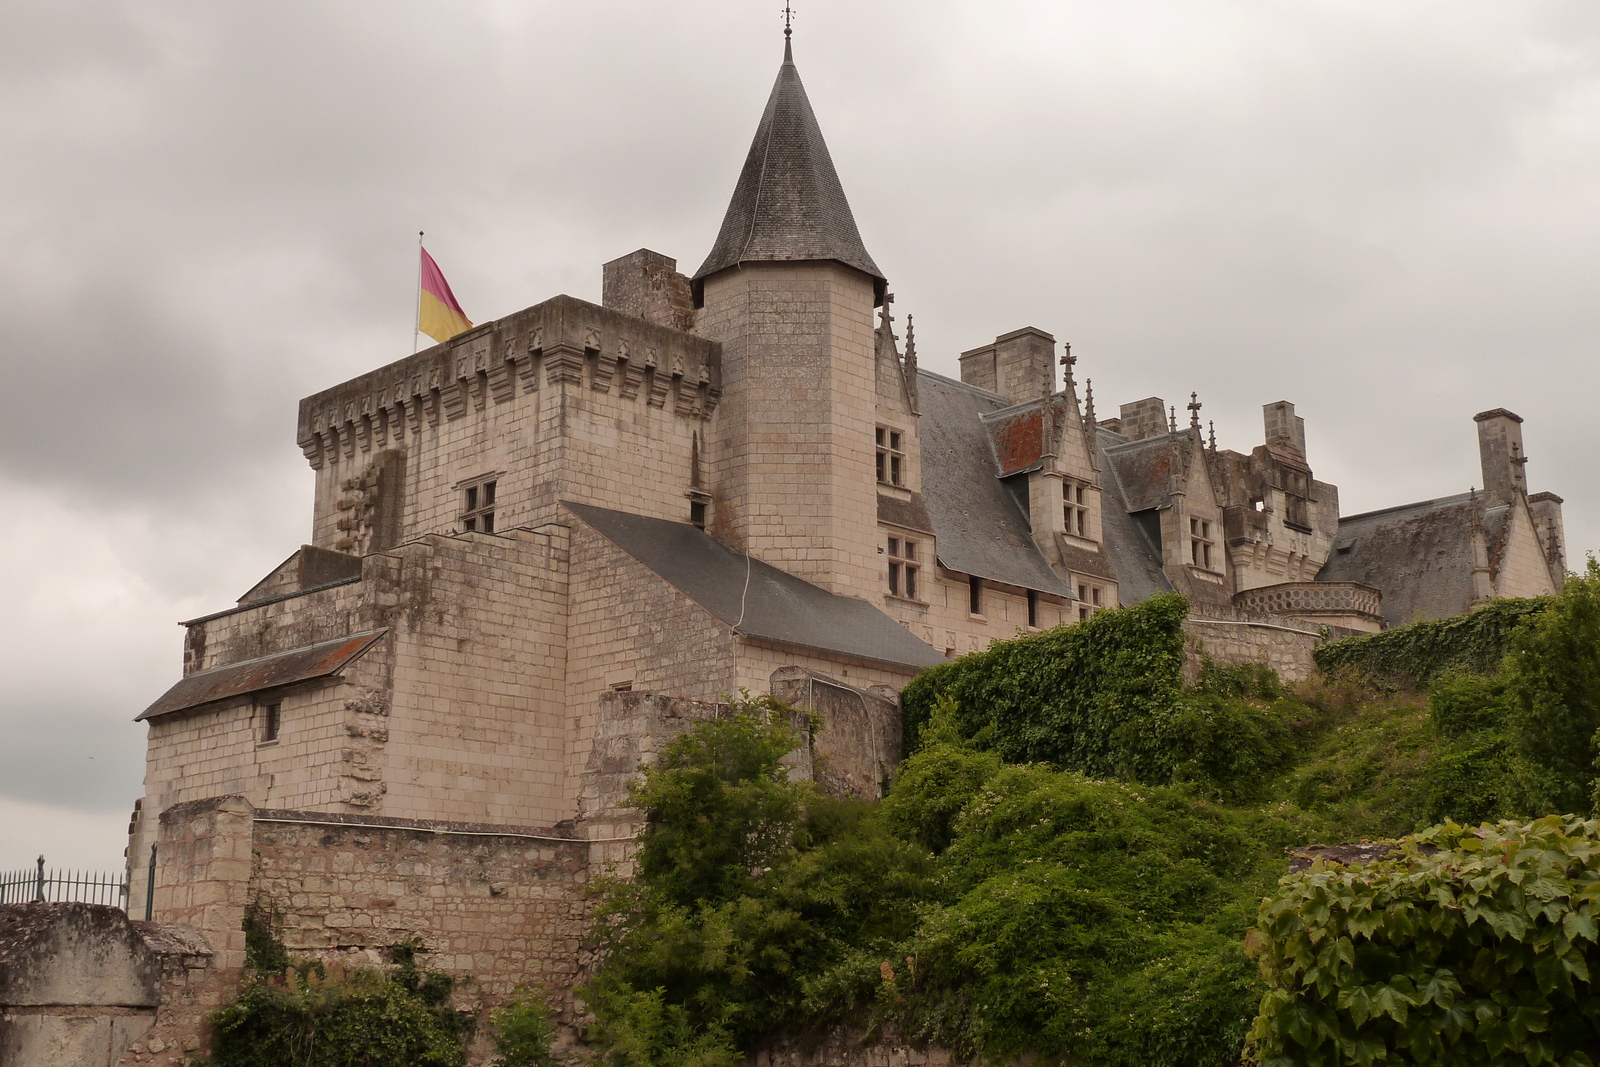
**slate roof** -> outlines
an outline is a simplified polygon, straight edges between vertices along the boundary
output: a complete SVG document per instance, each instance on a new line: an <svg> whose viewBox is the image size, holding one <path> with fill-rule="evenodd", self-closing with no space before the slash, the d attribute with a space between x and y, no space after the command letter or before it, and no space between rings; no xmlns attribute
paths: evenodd
<svg viewBox="0 0 1600 1067"><path fill-rule="evenodd" d="M742 170L716 242L692 280L697 304L705 277L741 263L834 260L863 271L874 279L880 300L887 282L864 246L826 144L787 45L785 57Z"/></svg>
<svg viewBox="0 0 1600 1067"><path fill-rule="evenodd" d="M1130 494L1114 456L1118 446L1126 444L1121 435L1100 428L1096 434L1101 466L1102 502L1102 542L1116 572L1121 604L1132 605L1173 589L1162 567L1160 546L1154 543L1130 512L1156 506L1147 500L1156 477L1145 453L1155 449L1134 450L1123 455L1133 461L1128 464L1130 471L1140 478L1132 497L1145 507L1130 507ZM1160 441L1162 455L1167 453L1164 435Z"/></svg>
<svg viewBox="0 0 1600 1067"><path fill-rule="evenodd" d="M1471 535L1474 509L1478 510L1492 554L1499 552L1509 509L1502 505L1485 509L1483 498L1466 493L1341 518L1329 557L1316 579L1320 581L1356 581L1382 590L1382 611L1388 626L1401 626L1421 618L1442 618L1468 610L1473 600L1472 573L1474 565Z"/></svg>
<svg viewBox="0 0 1600 1067"><path fill-rule="evenodd" d="M924 667L946 662L946 658L871 604L856 599L835 595L767 564L727 548L695 526L564 501L563 505L583 522L744 637L904 666Z"/></svg>
<svg viewBox="0 0 1600 1067"><path fill-rule="evenodd" d="M237 696L334 675L372 647L388 630L378 629L193 673L183 678L133 721L143 721Z"/></svg>
<svg viewBox="0 0 1600 1067"><path fill-rule="evenodd" d="M1128 443L1120 435L1102 434L1100 443L1103 455L1118 475L1119 486L1128 512L1138 512L1169 504L1171 489L1172 448L1167 434L1163 434Z"/></svg>
<svg viewBox="0 0 1600 1067"><path fill-rule="evenodd" d="M1072 598L1071 588L1053 571L1033 539L1030 519L998 477L998 463L990 433L980 417L1011 405L1005 397L920 369L918 378L922 417L920 426L923 470L923 498L937 538L938 559L948 569L1011 585Z"/></svg>

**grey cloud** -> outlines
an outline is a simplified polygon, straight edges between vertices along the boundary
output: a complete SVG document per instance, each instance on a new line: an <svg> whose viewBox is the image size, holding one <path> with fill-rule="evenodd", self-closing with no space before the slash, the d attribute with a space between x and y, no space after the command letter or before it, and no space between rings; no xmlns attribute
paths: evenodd
<svg viewBox="0 0 1600 1067"><path fill-rule="evenodd" d="M696 267L712 239L780 56L773 5L724 3L291 0L265 5L147 0L13 0L0 50L0 363L0 480L55 501L119 551L98 570L160 606L88 639L101 660L149 654L149 670L47 700L73 659L0 652L12 684L0 693L0 794L73 805L73 752L177 670L177 629L143 629L225 604L305 535L309 493L293 430L297 398L409 352L415 233L420 227L472 316L494 318L559 292L597 298L600 262L646 244ZM1318 474L1339 483L1349 512L1463 489L1477 478L1471 414L1502 404L1525 415L1533 484L1565 494L1572 556L1600 545L1600 497L1588 468L1600 445L1592 410L1600 390L1600 11L1585 0L1379 4L1003 0L993 3L806 0L797 23L796 54L868 245L918 326L924 364L953 373L956 352L1026 323L1073 341L1103 409L1153 392L1179 403L1196 389L1228 446L1256 443L1262 402L1292 398L1307 417ZM67 556L4 562L67 583L83 568Z"/></svg>

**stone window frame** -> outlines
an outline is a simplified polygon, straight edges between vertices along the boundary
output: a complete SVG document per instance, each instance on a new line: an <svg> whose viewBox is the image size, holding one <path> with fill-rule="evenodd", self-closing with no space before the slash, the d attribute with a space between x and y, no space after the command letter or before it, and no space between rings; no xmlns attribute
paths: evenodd
<svg viewBox="0 0 1600 1067"><path fill-rule="evenodd" d="M463 481L457 484L462 507L458 519L463 533L471 532L496 533L498 525L496 521L500 497L498 485L503 472L494 472Z"/></svg>
<svg viewBox="0 0 1600 1067"><path fill-rule="evenodd" d="M1063 480L1063 515L1066 534L1088 540L1093 540L1090 531L1088 500L1088 484L1069 480Z"/></svg>
<svg viewBox="0 0 1600 1067"><path fill-rule="evenodd" d="M907 458L904 448L904 432L891 426L880 425L875 428L876 460L876 478L878 483L905 489Z"/></svg>
<svg viewBox="0 0 1600 1067"><path fill-rule="evenodd" d="M1203 570L1215 572L1213 565L1213 552L1215 541L1212 532L1213 523L1209 520L1194 516L1189 516L1190 536L1191 564Z"/></svg>
<svg viewBox="0 0 1600 1067"><path fill-rule="evenodd" d="M922 599L919 594L924 560L919 551L923 543L916 539L897 535L886 538L887 570L887 588L890 596L921 603Z"/></svg>
<svg viewBox="0 0 1600 1067"><path fill-rule="evenodd" d="M1077 598L1079 602L1078 613L1078 621L1085 621L1103 606L1104 587L1088 582L1078 582L1077 587Z"/></svg>
<svg viewBox="0 0 1600 1067"><path fill-rule="evenodd" d="M259 713L259 731L257 739L257 747L277 745L281 739L282 727L282 696L271 696L258 699L254 705Z"/></svg>

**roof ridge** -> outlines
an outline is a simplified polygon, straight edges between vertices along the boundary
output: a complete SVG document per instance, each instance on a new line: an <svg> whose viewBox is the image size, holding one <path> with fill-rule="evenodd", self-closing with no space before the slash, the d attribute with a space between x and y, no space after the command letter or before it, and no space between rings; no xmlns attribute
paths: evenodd
<svg viewBox="0 0 1600 1067"><path fill-rule="evenodd" d="M1412 509L1445 507L1467 502L1472 498L1473 494L1468 492L1402 504L1339 517L1339 524Z"/></svg>

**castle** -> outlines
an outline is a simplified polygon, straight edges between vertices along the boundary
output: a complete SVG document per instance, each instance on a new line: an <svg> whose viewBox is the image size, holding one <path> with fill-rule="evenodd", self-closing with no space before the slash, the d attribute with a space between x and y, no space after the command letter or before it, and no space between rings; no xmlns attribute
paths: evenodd
<svg viewBox="0 0 1600 1067"><path fill-rule="evenodd" d="M1473 492L1360 516L1340 516L1337 488L1314 477L1301 420L1287 401L1264 406L1264 440L1247 454L1218 448L1192 395L1185 414L1153 397L1102 418L1068 348L1042 329L1022 328L960 355L960 382L919 368L911 315L899 333L887 281L865 247L788 48L712 251L692 277L648 249L605 263L601 305L560 295L302 400L297 441L316 475L311 539L227 609L187 623L182 678L139 717L149 725L147 786L130 827L130 911L194 925L236 966L238 909L265 893L284 914L292 949L361 948L420 925L447 965L509 981L534 972L559 985L577 936L575 884L628 838L620 785L666 734L728 693L776 691L822 715L805 767L837 788L877 796L899 757L897 691L920 671L1005 637L1085 620L1098 610L1176 589L1191 598L1193 641L1214 655L1302 663L1319 637L1457 613L1488 597L1552 593L1564 575L1559 496L1527 493L1519 417L1499 409L1477 415L1484 484Z"/></svg>

